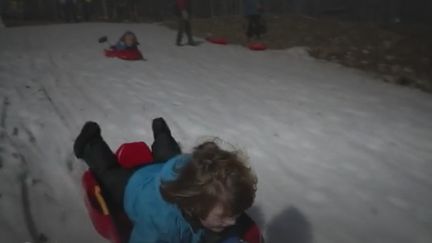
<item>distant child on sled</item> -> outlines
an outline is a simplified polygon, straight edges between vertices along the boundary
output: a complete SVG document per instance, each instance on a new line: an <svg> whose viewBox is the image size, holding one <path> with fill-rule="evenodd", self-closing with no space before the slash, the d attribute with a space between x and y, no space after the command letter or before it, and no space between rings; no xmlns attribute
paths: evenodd
<svg viewBox="0 0 432 243"><path fill-rule="evenodd" d="M139 43L136 36L133 32L129 31L126 31L120 38L117 43L113 46L110 48L117 50L133 49L137 49Z"/></svg>
<svg viewBox="0 0 432 243"><path fill-rule="evenodd" d="M74 152L76 157L84 160L99 181L106 194L107 199L119 207L123 208L133 224L133 229L129 239L129 243L199 243L240 242L240 239L232 229L245 210L252 206L255 197L257 178L239 152L233 151L227 151L221 148L214 142L204 142L193 149L191 154L183 154L178 144L172 136L169 127L161 117L153 120L152 127L154 139L152 146L153 163L132 169L125 169L119 165L116 157L101 136L101 130L98 124L93 122L87 122L82 129L74 144Z"/></svg>
<svg viewBox="0 0 432 243"><path fill-rule="evenodd" d="M133 61L136 60L145 60L142 54L138 48L139 43L135 34L130 31L126 31L114 45L110 45L110 47L104 51L106 57L116 57L125 60ZM104 43L108 41L108 37L104 36L98 39L98 43Z"/></svg>

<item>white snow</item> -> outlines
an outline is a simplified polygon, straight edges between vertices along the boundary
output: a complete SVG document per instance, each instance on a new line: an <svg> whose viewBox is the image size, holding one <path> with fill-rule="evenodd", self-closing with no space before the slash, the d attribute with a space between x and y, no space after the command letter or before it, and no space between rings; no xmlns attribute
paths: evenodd
<svg viewBox="0 0 432 243"><path fill-rule="evenodd" d="M175 32L157 25L137 24L104 24L98 23L24 27L0 29L0 234L3 242L20 242L33 241L26 222L34 220L33 234L42 233L52 242L106 242L94 232L86 213L81 194L80 177L86 166L72 155L72 142L86 120L99 121L105 138L113 149L125 142L141 140L152 143L151 118L164 116L186 152L206 136L216 136L246 151L259 178L259 185L256 204L251 213L264 230L270 243L307 242L307 234L311 233L315 243L383 243L432 243L432 96L419 91L383 83L364 73L308 57L301 48L282 51L253 52L239 46L220 46L205 44L198 47L178 47L174 45ZM148 61L128 62L103 57L97 38L107 34L113 42L126 30L136 31L141 44L140 48ZM27 195L30 212L23 210Z"/></svg>

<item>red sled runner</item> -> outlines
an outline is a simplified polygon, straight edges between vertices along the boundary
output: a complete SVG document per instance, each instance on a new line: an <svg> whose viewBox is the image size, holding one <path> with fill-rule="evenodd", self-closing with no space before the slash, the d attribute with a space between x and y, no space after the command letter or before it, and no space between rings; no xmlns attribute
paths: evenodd
<svg viewBox="0 0 432 243"><path fill-rule="evenodd" d="M247 46L250 50L257 51L262 51L267 49L267 47L264 43L258 42L252 42L251 44L250 42Z"/></svg>
<svg viewBox="0 0 432 243"><path fill-rule="evenodd" d="M112 243L127 243L133 227L132 223L128 218L122 209L114 208L105 198L103 190L92 172L87 169L82 178L82 184L84 191L84 200L90 218L96 231L103 237ZM116 152L116 156L120 165L125 168L132 168L152 163L153 159L151 151L147 145L143 142L134 142L121 145ZM253 220L248 215L244 214L238 218L236 225L237 229L236 232L242 240L248 243L264 243L263 238L259 228Z"/></svg>
<svg viewBox="0 0 432 243"><path fill-rule="evenodd" d="M140 60L144 60L144 59L141 53L138 49L128 49L122 50L110 49L106 49L105 48L104 53L106 57L116 57L125 60L131 61Z"/></svg>
<svg viewBox="0 0 432 243"><path fill-rule="evenodd" d="M228 42L225 38L221 37L207 37L206 40L211 43L216 44L223 45L227 45L228 43Z"/></svg>

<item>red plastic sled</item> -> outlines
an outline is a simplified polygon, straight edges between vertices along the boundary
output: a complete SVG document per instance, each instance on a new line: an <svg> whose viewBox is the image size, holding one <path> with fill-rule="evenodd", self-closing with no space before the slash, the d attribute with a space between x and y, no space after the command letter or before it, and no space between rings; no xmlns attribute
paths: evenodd
<svg viewBox="0 0 432 243"><path fill-rule="evenodd" d="M102 189L92 172L89 170L84 173L82 180L82 185L85 191L84 198L88 213L95 229L101 236L113 243L126 243L132 230L132 224L122 209L115 209L105 200ZM151 151L147 145L143 142L134 142L121 145L116 152L117 159L120 165L125 168L131 168L151 163L153 160Z"/></svg>
<svg viewBox="0 0 432 243"><path fill-rule="evenodd" d="M124 243L120 236L122 235L118 230L115 224L106 202L102 194L101 188L94 176L92 172L88 170L84 174L82 178L82 185L85 189L85 193L84 198L88 213L94 227L99 234L106 239L113 243Z"/></svg>
<svg viewBox="0 0 432 243"><path fill-rule="evenodd" d="M258 51L262 51L267 49L267 47L264 43L258 42L253 42L249 44L248 43L248 48L251 50Z"/></svg>
<svg viewBox="0 0 432 243"><path fill-rule="evenodd" d="M123 50L109 49L105 49L104 52L105 56L108 57L116 57L125 60L133 61L134 60L143 60L143 57L141 53L138 49L127 49Z"/></svg>
<svg viewBox="0 0 432 243"><path fill-rule="evenodd" d="M92 172L89 170L84 173L82 180L82 185L85 191L84 196L85 204L90 218L96 231L103 237L112 243L127 243L133 226L122 209L115 208L105 199L103 190ZM132 168L137 166L141 166L152 163L153 159L151 151L147 145L143 142L134 142L132 143L126 143L120 146L116 153L117 158L121 166L127 168ZM239 233L244 241L251 243L263 243L263 237L256 223L247 215L243 214L239 219L237 223L239 226Z"/></svg>
<svg viewBox="0 0 432 243"><path fill-rule="evenodd" d="M116 156L120 165L125 168L129 169L140 166L144 164L151 163L153 160L151 151L147 145L143 142L133 142L131 143L126 143L120 146L116 152Z"/></svg>
<svg viewBox="0 0 432 243"><path fill-rule="evenodd" d="M206 40L211 43L222 45L227 45L228 43L228 42L225 38L221 37L207 37Z"/></svg>

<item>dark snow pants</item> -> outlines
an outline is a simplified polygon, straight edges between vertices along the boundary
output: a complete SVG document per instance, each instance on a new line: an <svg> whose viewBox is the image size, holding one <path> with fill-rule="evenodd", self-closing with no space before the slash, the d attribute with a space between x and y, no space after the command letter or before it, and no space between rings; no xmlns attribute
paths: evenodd
<svg viewBox="0 0 432 243"><path fill-rule="evenodd" d="M123 201L125 188L131 175L139 168L130 169L126 169L120 166L115 155L109 147L102 137L98 136L92 140L86 145L83 156L83 159L87 164L96 177L102 188L108 201L112 202L115 206L123 209ZM177 143L170 133L160 133L154 131L154 141L152 145L153 158L155 163L165 162L167 160L181 153L179 145Z"/></svg>
<svg viewBox="0 0 432 243"><path fill-rule="evenodd" d="M249 40L250 39L255 36L258 40L261 36L261 16L259 15L249 15L248 17L247 15L248 23L246 34Z"/></svg>
<svg viewBox="0 0 432 243"><path fill-rule="evenodd" d="M177 34L176 43L177 45L181 45L182 44L183 34L185 31L188 41L189 44L193 43L192 33L191 28L191 24L189 18L188 19L184 19L181 17L179 17L178 24L178 30Z"/></svg>

